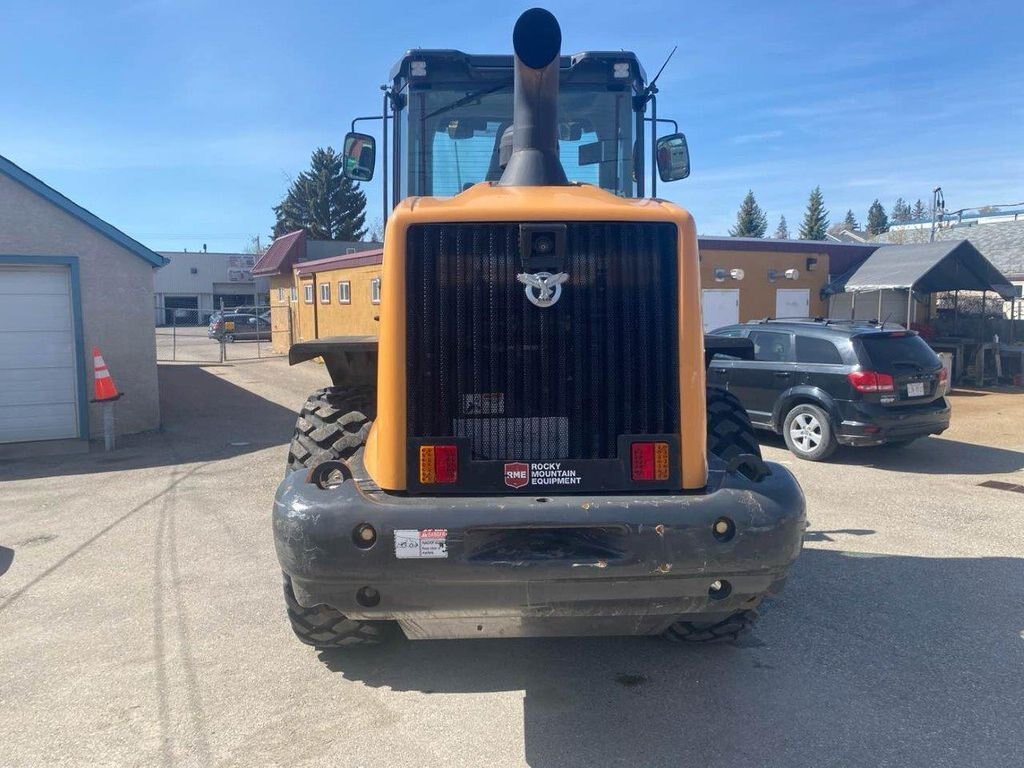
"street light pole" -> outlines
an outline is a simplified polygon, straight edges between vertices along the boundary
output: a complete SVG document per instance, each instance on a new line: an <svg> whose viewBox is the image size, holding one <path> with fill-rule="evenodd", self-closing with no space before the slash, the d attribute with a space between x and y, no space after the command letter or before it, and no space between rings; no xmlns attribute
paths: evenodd
<svg viewBox="0 0 1024 768"><path fill-rule="evenodd" d="M940 185L933 190L932 220L931 225L930 242L934 242L935 238L936 222L940 210L944 211L944 199Z"/></svg>

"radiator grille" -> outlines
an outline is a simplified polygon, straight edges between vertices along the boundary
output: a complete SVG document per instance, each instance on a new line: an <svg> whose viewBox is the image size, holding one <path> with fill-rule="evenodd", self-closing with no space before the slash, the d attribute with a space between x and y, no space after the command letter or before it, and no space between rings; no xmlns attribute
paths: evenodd
<svg viewBox="0 0 1024 768"><path fill-rule="evenodd" d="M518 224L483 224L416 225L409 229L407 247L407 294L409 302L407 336L408 434L411 438L452 436L469 439L474 460L616 459L618 435L677 433L679 425L677 355L677 253L675 225L644 223L568 223L563 271L570 276L556 305L542 309L529 302L516 275L525 271L520 257Z"/></svg>

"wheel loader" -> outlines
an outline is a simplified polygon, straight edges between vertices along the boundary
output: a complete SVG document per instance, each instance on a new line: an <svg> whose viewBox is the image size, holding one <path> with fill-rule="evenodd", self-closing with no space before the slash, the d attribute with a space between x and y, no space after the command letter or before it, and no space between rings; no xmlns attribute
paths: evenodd
<svg viewBox="0 0 1024 768"><path fill-rule="evenodd" d="M651 125L651 186L688 175L690 157L681 133L657 138L656 93L633 54L620 51L560 56L561 30L549 11L527 10L514 25L512 56L472 56L456 51L409 51L393 72L383 111L385 211L394 203L385 236L378 338L328 337L292 346L290 362L323 358L334 385L311 395L299 416L272 514L288 616L298 639L319 649L378 643L402 631L409 639L658 634L675 641L732 640L752 625L764 597L778 592L801 549L806 522L803 492L786 468L764 462L748 417L733 394L705 386L705 369L714 354L751 357L747 340L703 337L696 226L686 209L644 193L645 127ZM374 177L375 138L352 131L345 139L345 174L354 180Z"/></svg>

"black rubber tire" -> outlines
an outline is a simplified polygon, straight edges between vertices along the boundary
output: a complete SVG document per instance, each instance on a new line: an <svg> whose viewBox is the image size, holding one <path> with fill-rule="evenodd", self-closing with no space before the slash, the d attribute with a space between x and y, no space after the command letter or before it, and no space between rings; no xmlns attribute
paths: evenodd
<svg viewBox="0 0 1024 768"><path fill-rule="evenodd" d="M395 635L396 625L390 621L361 621L350 619L334 609L324 605L308 608L299 604L294 594L291 581L287 574L283 574L283 590L289 619L293 632L301 642L319 649L348 648L355 646L368 646L384 644Z"/></svg>
<svg viewBox="0 0 1024 768"><path fill-rule="evenodd" d="M664 637L670 641L682 643L705 644L731 642L736 640L742 635L749 632L758 618L758 612L755 608L736 612L717 622L702 622L678 621L671 625L664 633Z"/></svg>
<svg viewBox="0 0 1024 768"><path fill-rule="evenodd" d="M312 393L300 411L287 457L287 472L306 469L328 460L347 460L362 448L368 435L375 411L374 392L369 388L352 388L328 387Z"/></svg>
<svg viewBox="0 0 1024 768"><path fill-rule="evenodd" d="M375 413L374 392L369 388L350 388L328 387L311 394L300 412L288 454L287 471L307 469L329 460L347 460L363 448ZM396 626L392 621L362 621L350 619L335 609L325 605L308 608L298 604L288 574L283 574L283 587L288 617L294 633L303 643L322 649L381 644L394 635Z"/></svg>
<svg viewBox="0 0 1024 768"><path fill-rule="evenodd" d="M783 423L783 436L788 449L798 458L810 461L822 461L828 458L837 448L837 443L828 413L819 406L808 403L802 403L795 406L787 413ZM805 450L798 445L791 436L790 432L793 421L802 414L806 414L812 417L817 423L821 433L821 439L817 446L810 450Z"/></svg>
<svg viewBox="0 0 1024 768"><path fill-rule="evenodd" d="M738 455L749 454L761 458L760 445L748 415L738 398L729 391L716 387L708 387L706 392L707 414L707 452L728 462Z"/></svg>

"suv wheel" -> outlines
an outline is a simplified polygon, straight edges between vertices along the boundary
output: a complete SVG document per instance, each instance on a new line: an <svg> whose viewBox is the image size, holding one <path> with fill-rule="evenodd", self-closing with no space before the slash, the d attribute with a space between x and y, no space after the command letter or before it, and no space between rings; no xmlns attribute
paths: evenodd
<svg viewBox="0 0 1024 768"><path fill-rule="evenodd" d="M822 461L833 453L837 446L828 415L823 409L818 406L805 403L796 406L789 411L783 423L783 436L786 444L790 451L799 458L811 461Z"/></svg>

